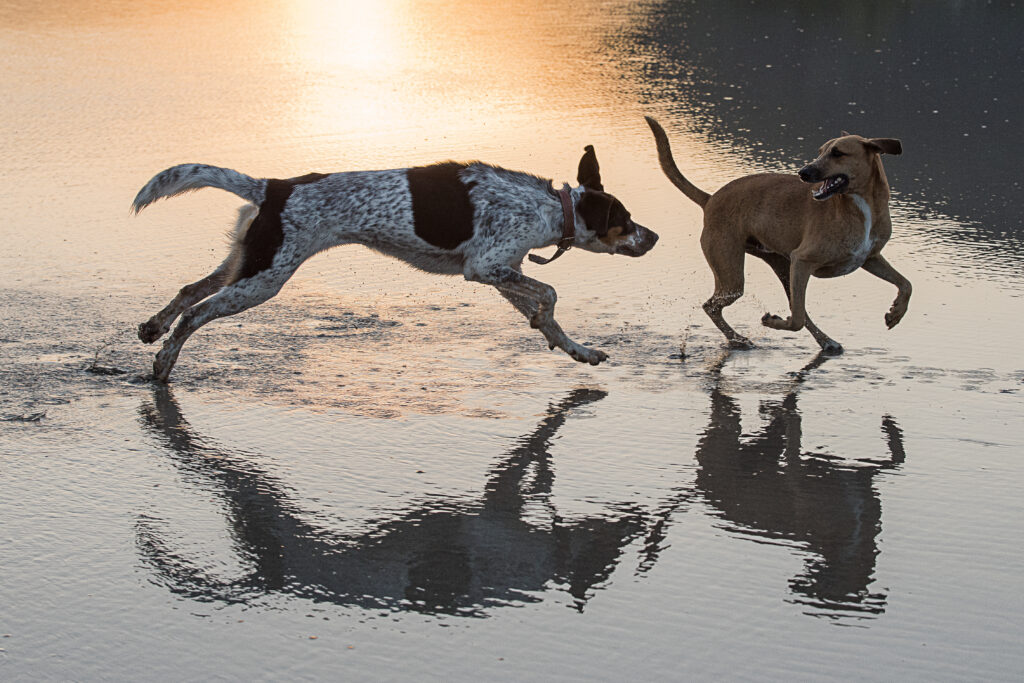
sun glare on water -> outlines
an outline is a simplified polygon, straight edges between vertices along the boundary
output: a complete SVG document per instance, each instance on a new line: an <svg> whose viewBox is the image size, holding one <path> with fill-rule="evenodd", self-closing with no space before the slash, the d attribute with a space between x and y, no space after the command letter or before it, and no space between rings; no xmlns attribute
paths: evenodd
<svg viewBox="0 0 1024 683"><path fill-rule="evenodd" d="M588 65L579 46L564 39L565 28L552 19L547 4L534 0L512 6L457 0L401 0L324 2L317 0L297 0L283 9L283 20L290 23L289 44L276 46L283 59L303 82L295 108L311 130L360 130L395 136L427 129L437 138L478 139L511 147L511 141L503 140L503 130L535 119L536 112L564 106L579 117L579 103L592 100L596 91L616 87L595 74L580 79L581 58Z"/></svg>
<svg viewBox="0 0 1024 683"><path fill-rule="evenodd" d="M334 2L322 2L318 0L297 0L291 4L292 17L299 28L299 40L304 43L292 46L312 62L324 68L378 72L391 70L406 58L405 48L408 44L408 36L403 36L405 0L341 0Z"/></svg>

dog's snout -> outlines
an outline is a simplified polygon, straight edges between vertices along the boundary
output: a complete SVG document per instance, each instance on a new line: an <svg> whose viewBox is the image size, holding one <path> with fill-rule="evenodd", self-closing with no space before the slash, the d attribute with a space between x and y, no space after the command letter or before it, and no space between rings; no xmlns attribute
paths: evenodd
<svg viewBox="0 0 1024 683"><path fill-rule="evenodd" d="M656 243L659 239L659 235L653 231L647 228L642 227L642 231L643 230L647 239L647 243L650 244L648 248L652 248Z"/></svg>
<svg viewBox="0 0 1024 683"><path fill-rule="evenodd" d="M820 170L814 166L809 164L798 171L798 175L802 181L810 183L821 181L822 177Z"/></svg>
<svg viewBox="0 0 1024 683"><path fill-rule="evenodd" d="M645 227L635 223L637 234L637 245L642 255L654 247L659 238L659 235L653 231Z"/></svg>
<svg viewBox="0 0 1024 683"><path fill-rule="evenodd" d="M630 222L632 227L628 238L619 242L611 253L636 257L646 254L655 244L659 238L657 234L645 227L636 223Z"/></svg>

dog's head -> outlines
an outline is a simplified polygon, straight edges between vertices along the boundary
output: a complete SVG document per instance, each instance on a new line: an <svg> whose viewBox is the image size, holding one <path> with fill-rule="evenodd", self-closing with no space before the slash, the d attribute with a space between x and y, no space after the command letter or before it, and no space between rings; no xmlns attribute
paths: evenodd
<svg viewBox="0 0 1024 683"><path fill-rule="evenodd" d="M652 248L659 238L657 234L632 220L629 212L619 200L604 191L600 176L599 167L593 146L588 145L579 164L577 180L584 190L574 206L586 225L585 229L577 230L575 246L596 253L622 254L635 257L643 255Z"/></svg>
<svg viewBox="0 0 1024 683"><path fill-rule="evenodd" d="M844 133L841 137L830 140L821 147L817 158L798 172L799 177L806 183L822 183L812 193L813 198L820 201L825 200L835 195L857 190L866 185L881 168L879 156L883 153L897 155L902 154L902 145L898 139L890 138L873 138L869 139Z"/></svg>

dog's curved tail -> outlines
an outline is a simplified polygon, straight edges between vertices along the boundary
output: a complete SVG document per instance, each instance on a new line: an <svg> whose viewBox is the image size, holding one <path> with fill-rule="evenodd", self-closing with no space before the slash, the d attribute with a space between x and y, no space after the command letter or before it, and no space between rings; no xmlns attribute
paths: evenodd
<svg viewBox="0 0 1024 683"><path fill-rule="evenodd" d="M137 213L150 204L159 199L166 198L205 187L213 187L229 191L258 206L265 199L266 180L254 178L231 169L201 164L182 164L167 169L154 176L139 192L133 201L132 210Z"/></svg>
<svg viewBox="0 0 1024 683"><path fill-rule="evenodd" d="M656 142L660 165L663 171L668 178L683 194L703 208L709 200L711 195L692 184L678 169L673 158L667 134L657 121L651 117L645 115L645 119L652 130Z"/></svg>

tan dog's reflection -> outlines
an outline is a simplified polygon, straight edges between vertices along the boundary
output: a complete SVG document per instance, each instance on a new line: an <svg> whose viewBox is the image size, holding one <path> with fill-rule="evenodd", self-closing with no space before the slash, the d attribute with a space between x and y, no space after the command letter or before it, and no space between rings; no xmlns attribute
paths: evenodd
<svg viewBox="0 0 1024 683"><path fill-rule="evenodd" d="M261 595L273 593L360 607L476 616L489 606L537 601L553 584L571 594L575 608L582 610L595 585L608 579L625 547L644 532L641 513L629 505L609 505L601 516L564 520L548 500L554 479L548 451L551 440L573 410L603 399L605 391L578 388L549 409L534 431L520 438L506 456L491 470L480 501L468 503L450 501L422 502L363 533L346 533L306 521L314 518L286 493L285 487L256 466L253 458L219 447L193 432L167 387L156 387L153 404L141 407L142 422L162 443L183 474L224 501L234 552L247 567L242 576L220 577L202 566L200 560L171 546L162 521L151 516L139 518L136 538L144 560L153 568L157 580L177 594L204 601L248 602ZM537 521L537 507L547 507L550 517ZM530 504L530 522L524 509Z"/></svg>
<svg viewBox="0 0 1024 683"><path fill-rule="evenodd" d="M884 612L886 594L870 591L878 548L876 539L881 527L881 505L873 480L880 472L896 468L905 460L901 429L888 414L881 418L881 428L890 456L883 461L843 461L802 450L802 421L797 394L807 375L827 359L823 354L795 374L789 388L779 401L761 403L761 412L768 424L753 434L742 435L739 403L722 388L721 363L715 365L709 425L698 444L696 492L716 509L728 529L760 542L794 542L809 554L804 571L789 582L796 602L827 610L869 615Z"/></svg>

